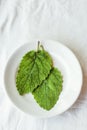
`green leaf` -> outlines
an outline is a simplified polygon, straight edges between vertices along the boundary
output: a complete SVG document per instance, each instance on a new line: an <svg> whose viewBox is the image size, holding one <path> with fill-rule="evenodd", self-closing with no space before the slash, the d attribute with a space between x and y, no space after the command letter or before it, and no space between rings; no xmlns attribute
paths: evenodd
<svg viewBox="0 0 87 130"><path fill-rule="evenodd" d="M35 89L32 94L33 94L35 99L40 106L47 110L50 110L56 103L62 90L62 85L63 81L62 76L60 72L57 68L53 68L50 73L48 77L43 81L41 85L37 86L39 87Z"/></svg>
<svg viewBox="0 0 87 130"><path fill-rule="evenodd" d="M45 79L48 75L49 74L53 64L52 61L51 56L47 53L49 52L44 51L41 47L41 45L37 52L33 50L24 55L24 57L23 57L19 66L18 71L16 77L16 86L18 90L20 95L22 95L26 93L31 92L39 85L41 84L44 79L45 81Z"/></svg>

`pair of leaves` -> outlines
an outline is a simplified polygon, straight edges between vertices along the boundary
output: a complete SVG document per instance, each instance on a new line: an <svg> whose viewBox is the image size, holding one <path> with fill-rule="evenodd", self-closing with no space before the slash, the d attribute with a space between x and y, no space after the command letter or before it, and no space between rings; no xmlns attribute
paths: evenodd
<svg viewBox="0 0 87 130"><path fill-rule="evenodd" d="M35 51L33 50L24 55L19 66L18 71L16 77L16 86L18 91L20 95L23 95L27 93L32 92L32 95L33 93L35 99L39 105L45 109L49 110L54 106L57 101L61 91L62 91L62 77L60 71L57 70L59 69L53 68L53 62L51 57L48 52L47 52L39 45L38 51Z"/></svg>

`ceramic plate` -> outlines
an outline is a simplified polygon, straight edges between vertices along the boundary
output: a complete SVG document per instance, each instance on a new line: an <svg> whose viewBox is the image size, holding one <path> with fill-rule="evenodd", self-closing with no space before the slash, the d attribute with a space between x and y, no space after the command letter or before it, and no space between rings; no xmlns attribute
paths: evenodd
<svg viewBox="0 0 87 130"><path fill-rule="evenodd" d="M8 96L15 106L24 112L30 115L43 118L54 116L62 113L71 107L78 97L80 93L82 85L82 71L79 63L77 59L71 50L62 44L58 42L54 41L42 41L42 43L46 51L48 51L51 55L53 59L55 67L58 67L59 69L62 73L64 82L63 83L63 89L60 95L59 99L54 107L49 111L45 110L38 105L31 94L27 94L23 96L20 96L16 88L15 78L17 69L22 58L24 54L31 50L36 49L37 47L37 42L35 41L31 41L27 44L25 44L23 45L14 52L9 59L6 65L4 75L4 79L5 89Z"/></svg>

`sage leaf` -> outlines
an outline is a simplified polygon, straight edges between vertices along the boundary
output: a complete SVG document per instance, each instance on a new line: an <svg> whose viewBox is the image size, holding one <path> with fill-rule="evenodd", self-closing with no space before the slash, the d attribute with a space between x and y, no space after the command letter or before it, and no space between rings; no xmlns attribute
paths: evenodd
<svg viewBox="0 0 87 130"><path fill-rule="evenodd" d="M41 85L37 86L39 87L35 89L32 93L34 96L34 98L39 105L43 108L47 110L50 110L56 103L62 90L62 86L63 80L61 73L57 68L53 68L50 72L49 76L43 81Z"/></svg>
<svg viewBox="0 0 87 130"><path fill-rule="evenodd" d="M18 71L16 75L16 86L18 91L20 95L22 95L26 93L32 92L36 87L37 89L37 86L41 84L43 80L45 80L48 75L49 74L51 69L53 65L52 59L48 52L47 52L40 46L39 46L37 51L35 51L33 50L25 54L22 59L18 68Z"/></svg>

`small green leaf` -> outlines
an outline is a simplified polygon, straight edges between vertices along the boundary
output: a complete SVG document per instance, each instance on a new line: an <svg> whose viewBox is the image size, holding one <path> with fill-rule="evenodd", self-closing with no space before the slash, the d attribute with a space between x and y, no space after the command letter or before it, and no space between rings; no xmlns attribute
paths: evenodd
<svg viewBox="0 0 87 130"><path fill-rule="evenodd" d="M48 75L49 74L53 64L52 61L51 56L47 53L49 52L44 51L42 47L41 49L41 45L38 50L39 51L35 51L33 50L24 55L24 57L23 57L19 66L18 71L16 77L16 86L21 96L22 95L26 93L31 92L36 88L37 88L37 86L41 84L44 79L45 81L45 79Z"/></svg>
<svg viewBox="0 0 87 130"><path fill-rule="evenodd" d="M41 85L37 86L39 87L35 89L32 94L33 94L35 99L40 106L47 110L50 110L56 103L62 90L62 85L63 81L62 76L60 72L57 68L53 68L50 73L48 77L43 81Z"/></svg>

